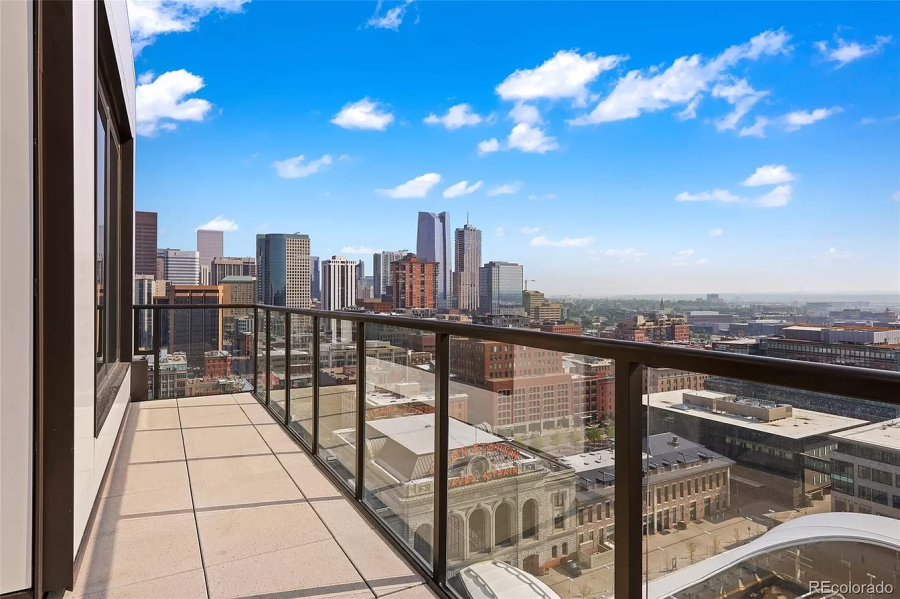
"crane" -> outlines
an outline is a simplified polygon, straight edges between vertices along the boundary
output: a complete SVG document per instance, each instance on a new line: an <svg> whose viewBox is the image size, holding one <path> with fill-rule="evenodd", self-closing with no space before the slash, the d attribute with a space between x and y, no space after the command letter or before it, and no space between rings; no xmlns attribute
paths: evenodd
<svg viewBox="0 0 900 599"><path fill-rule="evenodd" d="M526 279L524 281L524 290L527 291L527 283L530 282L536 282L536 280L532 280Z"/></svg>

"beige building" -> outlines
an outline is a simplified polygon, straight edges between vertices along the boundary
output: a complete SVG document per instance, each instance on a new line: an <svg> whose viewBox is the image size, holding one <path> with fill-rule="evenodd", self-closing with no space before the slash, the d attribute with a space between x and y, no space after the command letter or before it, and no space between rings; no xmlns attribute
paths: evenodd
<svg viewBox="0 0 900 599"><path fill-rule="evenodd" d="M456 269L453 273L452 283L453 289L453 294L457 301L457 307L462 310L475 312L479 306L479 269L481 265L481 259L482 237L481 230L471 226L467 223L464 227L455 230L455 261Z"/></svg>
<svg viewBox="0 0 900 599"><path fill-rule="evenodd" d="M703 390L705 381L710 376L705 374L671 368L645 368L643 376L643 393L652 393L683 390Z"/></svg>
<svg viewBox="0 0 900 599"><path fill-rule="evenodd" d="M533 319L541 321L557 321L561 320L562 304L558 303L544 303L537 307L531 315Z"/></svg>
<svg viewBox="0 0 900 599"><path fill-rule="evenodd" d="M219 281L219 285L222 290L222 301L226 304L254 304L256 278L249 276L226 276ZM245 308L239 308L237 309L223 309L223 317L241 317L250 315L253 309Z"/></svg>
<svg viewBox="0 0 900 599"><path fill-rule="evenodd" d="M544 294L542 292L534 290L525 290L523 293L523 304L526 312L529 316L533 316L533 312L539 307L544 304L545 298Z"/></svg>

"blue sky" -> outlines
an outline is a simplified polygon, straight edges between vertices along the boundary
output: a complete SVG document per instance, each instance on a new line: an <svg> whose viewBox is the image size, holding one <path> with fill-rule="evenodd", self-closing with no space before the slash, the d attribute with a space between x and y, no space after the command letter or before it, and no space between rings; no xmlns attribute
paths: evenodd
<svg viewBox="0 0 900 599"><path fill-rule="evenodd" d="M899 4L429 2L129 1L138 88L137 208L159 212L159 246L195 249L195 229L208 222L225 229L225 253L252 256L257 232L308 232L314 254L363 258L371 272L371 249L414 249L417 211L449 211L454 228L469 220L484 231L483 259L520 261L532 286L550 293L596 295L635 293L897 291L900 286L900 30Z"/></svg>

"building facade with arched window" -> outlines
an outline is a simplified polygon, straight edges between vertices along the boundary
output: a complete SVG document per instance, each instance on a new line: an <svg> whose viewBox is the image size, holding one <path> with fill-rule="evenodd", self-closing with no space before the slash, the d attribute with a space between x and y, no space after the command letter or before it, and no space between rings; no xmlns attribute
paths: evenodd
<svg viewBox="0 0 900 599"><path fill-rule="evenodd" d="M561 558L576 551L576 525L574 507L577 477L573 469L543 458L478 427L451 418L450 427L447 550L449 576L472 564L490 559L502 561L535 573L556 563ZM427 563L432 557L434 486L433 415L426 414L367 421L367 442L366 495L394 531Z"/></svg>

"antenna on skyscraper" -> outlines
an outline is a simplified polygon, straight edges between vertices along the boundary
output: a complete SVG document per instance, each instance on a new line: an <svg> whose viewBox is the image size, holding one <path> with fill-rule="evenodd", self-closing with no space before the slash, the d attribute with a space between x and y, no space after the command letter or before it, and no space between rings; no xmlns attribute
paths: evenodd
<svg viewBox="0 0 900 599"><path fill-rule="evenodd" d="M469 214L467 211L467 219L466 224L468 227L469 223Z"/></svg>

